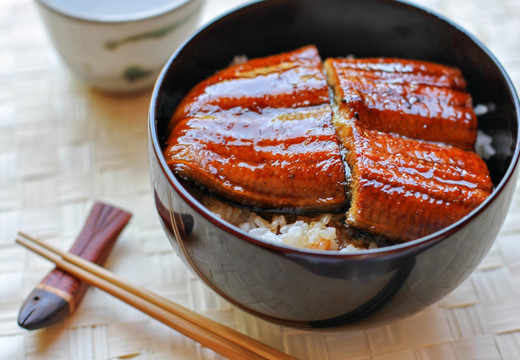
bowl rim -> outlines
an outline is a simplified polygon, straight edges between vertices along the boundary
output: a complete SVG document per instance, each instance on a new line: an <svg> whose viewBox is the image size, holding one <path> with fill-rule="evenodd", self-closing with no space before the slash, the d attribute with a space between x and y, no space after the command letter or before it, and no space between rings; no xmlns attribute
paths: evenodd
<svg viewBox="0 0 520 360"><path fill-rule="evenodd" d="M512 81L499 61L481 41L457 24L441 15L427 8L401 0L374 0L381 2L389 2L395 5L407 7L420 12L427 16L432 16L454 28L472 41L475 45L481 49L499 71L512 98L514 107L516 111L517 133L517 138L510 164L501 180L488 198L466 216L452 224L432 234L410 241L373 249L359 250L351 252L341 252L341 250L315 250L274 243L255 238L244 231L216 216L185 189L167 165L163 155L157 131L156 120L156 107L163 81L171 66L186 45L200 34L209 30L228 17L256 6L266 0L258 0L233 9L216 18L201 28L177 48L163 68L156 81L152 94L149 111L148 134L158 164L170 184L181 198L197 213L220 229L253 245L281 253L296 255L311 256L320 258L359 259L396 255L409 251L430 247L450 236L464 227L474 218L483 212L502 192L511 179L517 167L520 155L520 101Z"/></svg>
<svg viewBox="0 0 520 360"><path fill-rule="evenodd" d="M153 8L149 10L139 11L126 15L85 15L53 4L47 0L34 0L37 4L55 14L70 19L70 20L96 24L122 24L147 20L157 18L177 11L187 7L192 3L200 2L199 6L201 6L204 0L178 0L174 2L170 1L166 1L164 5Z"/></svg>

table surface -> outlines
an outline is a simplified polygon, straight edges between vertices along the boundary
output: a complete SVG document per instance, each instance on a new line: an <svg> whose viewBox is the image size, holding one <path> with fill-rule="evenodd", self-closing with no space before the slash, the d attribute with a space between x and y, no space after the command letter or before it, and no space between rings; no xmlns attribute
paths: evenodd
<svg viewBox="0 0 520 360"><path fill-rule="evenodd" d="M110 270L192 309L301 359L520 359L520 196L517 190L508 218L493 248L478 269L452 294L419 314L388 326L363 331L314 333L271 324L248 315L220 298L192 275L173 252L160 227L152 199L149 181L146 145L146 123L150 92L129 96L113 96L94 91L71 75L59 58L44 30L32 0L0 0L0 359L220 359L220 356L95 288L90 288L83 303L75 313L63 322L38 331L27 331L18 327L16 320L20 305L31 290L53 266L13 243L16 232L22 230L66 249L70 246L95 200L103 200L134 211L134 217L120 238L106 265ZM504 66L518 88L520 84L520 0L421 0L416 2L457 22L486 44ZM200 24L245 1L208 0Z"/></svg>

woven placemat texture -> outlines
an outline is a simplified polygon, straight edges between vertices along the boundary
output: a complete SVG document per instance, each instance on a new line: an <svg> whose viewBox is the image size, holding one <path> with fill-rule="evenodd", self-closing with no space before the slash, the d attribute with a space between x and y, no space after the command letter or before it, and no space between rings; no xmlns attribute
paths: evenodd
<svg viewBox="0 0 520 360"><path fill-rule="evenodd" d="M44 30L34 2L27 0L0 0L0 360L61 359L217 359L221 357L97 289L91 288L76 313L63 322L45 329L30 332L17 327L16 320L21 301L53 266L13 243L16 232L22 230L67 250L80 229L93 202L99 199L134 211L134 217L120 238L106 266L112 271L205 315L302 359L400 360L461 359L520 359L520 195L517 190L509 216L491 252L467 281L448 297L415 316L387 326L363 331L313 333L274 325L255 318L235 308L220 298L194 277L174 254L159 225L149 185L146 140L146 123L150 92L132 96L113 96L94 91L73 77L59 58ZM520 0L417 0L418 4L440 13L457 22L485 43L502 63L518 88L520 84ZM202 22L244 1L208 0Z"/></svg>

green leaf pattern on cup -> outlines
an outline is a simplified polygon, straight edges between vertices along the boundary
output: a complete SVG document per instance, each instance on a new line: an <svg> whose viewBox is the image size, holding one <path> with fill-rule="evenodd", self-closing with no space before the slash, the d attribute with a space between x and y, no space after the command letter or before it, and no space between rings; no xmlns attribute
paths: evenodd
<svg viewBox="0 0 520 360"><path fill-rule="evenodd" d="M133 66L128 67L123 71L122 76L124 78L129 82L133 82L149 76L154 72L153 70L149 69L145 69L141 67L136 65L131 65Z"/></svg>
<svg viewBox="0 0 520 360"><path fill-rule="evenodd" d="M180 26L190 18L187 17L181 21L165 27L154 30L149 31L139 34L132 35L118 40L113 40L105 42L104 47L109 50L113 51L126 44L137 42L142 40L158 38L162 37L166 35L175 29Z"/></svg>

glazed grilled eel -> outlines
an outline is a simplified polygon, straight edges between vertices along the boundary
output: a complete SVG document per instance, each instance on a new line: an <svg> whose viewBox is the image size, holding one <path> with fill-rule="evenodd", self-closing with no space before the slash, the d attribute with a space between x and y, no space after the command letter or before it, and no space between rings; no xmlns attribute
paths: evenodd
<svg viewBox="0 0 520 360"><path fill-rule="evenodd" d="M165 155L168 165L179 175L209 188L213 193L239 204L264 209L282 209L286 208L317 211L336 211L345 206L345 167L342 161L338 139L331 121L332 117L328 88L317 48L309 46L292 52L249 61L223 70L196 86L177 107L171 122L176 125L169 138Z"/></svg>
<svg viewBox="0 0 520 360"><path fill-rule="evenodd" d="M460 219L481 203L493 190L486 163L472 150L476 137L476 119L469 94L465 91L466 83L458 69L427 62L397 59L326 59L323 67L317 49L311 45L294 51L248 61L242 64L230 66L197 85L180 103L171 120L171 131L164 154L168 164L177 175L208 189L212 193L231 202L256 209L307 212L336 212L347 208L346 223L348 227L394 241L406 241L430 234Z"/></svg>
<svg viewBox="0 0 520 360"><path fill-rule="evenodd" d="M465 82L460 71L454 68L420 61L397 59L327 59L324 64L329 83L334 91L334 101L338 117L345 119L355 119L366 128L378 130L387 133L396 133L407 137L429 141L440 142L457 146L467 150L473 149L476 140L477 120L473 111L471 97L465 90Z"/></svg>

